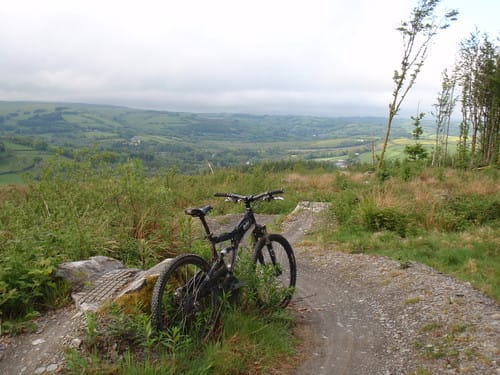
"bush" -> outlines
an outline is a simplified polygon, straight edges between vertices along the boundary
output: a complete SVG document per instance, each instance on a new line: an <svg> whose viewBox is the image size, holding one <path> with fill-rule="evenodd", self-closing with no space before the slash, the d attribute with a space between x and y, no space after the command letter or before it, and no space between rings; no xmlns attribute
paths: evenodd
<svg viewBox="0 0 500 375"><path fill-rule="evenodd" d="M230 204L211 196L215 191L229 191L245 194L251 194L282 187L280 176L258 171L246 174L232 170L222 170L213 175L180 175L171 169L153 177L147 176L143 164L136 159L120 164L110 163L108 155L96 153L78 154L78 161L56 158L44 165L39 179L31 183L28 188L17 191L2 191L0 197L0 315L3 320L20 318L34 310L39 311L48 307L67 289L55 279L54 271L60 262L80 260L96 255L106 255L122 261L132 267L149 268L165 258L190 250L192 243L190 221L182 212L185 207L211 203L218 209L215 213L221 214L231 210L241 213L245 210L242 205ZM265 202L255 207L258 213L275 213L292 210L296 203L292 190L285 201Z"/></svg>
<svg viewBox="0 0 500 375"><path fill-rule="evenodd" d="M410 221L408 215L393 208L380 208L370 204L363 206L362 209L362 220L364 225L368 230L376 232L386 230L395 232L404 237L408 234Z"/></svg>
<svg viewBox="0 0 500 375"><path fill-rule="evenodd" d="M473 224L483 224L500 219L500 197L493 195L472 194L463 196L457 197L447 203L446 207L452 210L456 215Z"/></svg>
<svg viewBox="0 0 500 375"><path fill-rule="evenodd" d="M332 203L332 209L336 219L338 223L342 225L348 223L352 221L354 212L358 207L360 203L360 199L356 193L350 190L345 190L338 193L336 197Z"/></svg>

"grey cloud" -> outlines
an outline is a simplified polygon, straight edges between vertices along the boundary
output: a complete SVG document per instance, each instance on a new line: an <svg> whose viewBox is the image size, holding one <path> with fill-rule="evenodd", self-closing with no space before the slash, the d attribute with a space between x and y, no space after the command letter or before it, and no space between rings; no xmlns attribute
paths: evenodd
<svg viewBox="0 0 500 375"><path fill-rule="evenodd" d="M92 102L158 109L215 112L285 113L335 115L369 114L385 115L392 90L392 74L399 60L400 38L394 29L411 7L413 0L375 2L368 0L349 2L338 0L287 1L283 0L243 2L224 0L209 2L198 0L173 1L83 0L41 2L33 0L19 0L4 4L0 10L0 41L0 100L52 100ZM429 109L440 86L440 71L453 62L454 47L448 38L445 44L436 45L434 53L439 56L426 67L408 101L411 114L420 101L423 108Z"/></svg>

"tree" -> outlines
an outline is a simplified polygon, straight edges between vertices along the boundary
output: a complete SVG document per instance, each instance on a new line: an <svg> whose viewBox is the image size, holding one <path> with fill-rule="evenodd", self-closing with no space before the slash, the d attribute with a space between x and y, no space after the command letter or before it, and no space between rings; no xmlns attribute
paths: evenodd
<svg viewBox="0 0 500 375"><path fill-rule="evenodd" d="M397 30L401 33L403 41L403 54L399 70L395 70L393 78L394 86L392 97L392 101L389 105L389 112L388 119L384 141L378 164L379 169L382 167L391 129L392 123L407 95L415 83L417 77L421 70L428 55L430 47L434 38L440 31L449 27L451 21L457 20L458 10L452 10L448 11L438 19L436 15L436 8L441 0L418 0L417 6L413 10L408 21L403 21Z"/></svg>
<svg viewBox="0 0 500 375"><path fill-rule="evenodd" d="M499 47L494 45L485 33L482 37L477 29L466 39L461 42L459 54L460 58L456 68L458 73L458 81L461 88L461 107L462 119L460 129L460 137L457 149L459 162L464 166L468 163L471 168L480 165L491 165L499 162L500 138L500 58Z"/></svg>
<svg viewBox="0 0 500 375"><path fill-rule="evenodd" d="M441 91L438 95L437 102L434 106L435 110L434 115L436 123L436 130L435 143L432 158L432 166L443 166L445 162L448 152L448 141L451 116L455 107L457 99L455 96L456 77L455 72L449 75L446 69L442 72L442 86Z"/></svg>
<svg viewBox="0 0 500 375"><path fill-rule="evenodd" d="M427 158L428 154L426 150L423 145L419 142L420 138L423 133L423 129L421 125L421 121L425 115L424 113L420 113L415 117L411 117L414 122L414 129L412 132L413 139L415 140L415 144L406 146L404 151L408 156L409 159L413 161L422 160Z"/></svg>

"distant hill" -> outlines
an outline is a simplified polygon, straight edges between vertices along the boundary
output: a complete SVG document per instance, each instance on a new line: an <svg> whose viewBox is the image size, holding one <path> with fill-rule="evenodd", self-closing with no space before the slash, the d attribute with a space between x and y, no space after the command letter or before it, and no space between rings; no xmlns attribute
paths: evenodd
<svg viewBox="0 0 500 375"><path fill-rule="evenodd" d="M144 110L121 107L85 104L21 102L0 102L0 135L5 142L29 146L40 151L49 152L58 149L71 156L72 152L83 147L90 147L113 152L120 158L132 156L142 158L152 168L175 166L182 171L195 171L209 162L215 166L224 166L270 159L299 156L308 159L325 159L346 155L348 150L358 153L367 152L368 143L381 141L385 126L385 119L373 117L353 117L333 118L306 116L271 116L265 115L193 113ZM396 138L406 138L410 136L411 120L399 120L394 127L391 135Z"/></svg>

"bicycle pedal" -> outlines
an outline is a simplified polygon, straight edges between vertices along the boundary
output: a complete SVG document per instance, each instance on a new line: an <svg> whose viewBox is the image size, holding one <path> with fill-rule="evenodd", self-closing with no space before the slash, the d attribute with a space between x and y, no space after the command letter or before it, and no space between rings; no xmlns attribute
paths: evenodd
<svg viewBox="0 0 500 375"><path fill-rule="evenodd" d="M237 278L233 276L228 276L224 281L222 286L224 291L232 291L236 290L240 288L242 284Z"/></svg>

